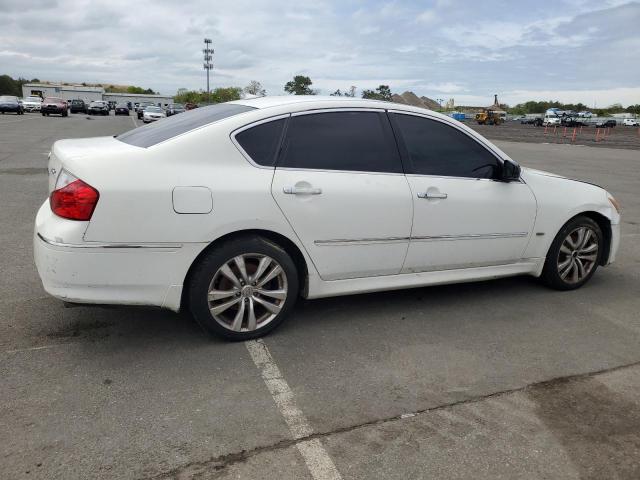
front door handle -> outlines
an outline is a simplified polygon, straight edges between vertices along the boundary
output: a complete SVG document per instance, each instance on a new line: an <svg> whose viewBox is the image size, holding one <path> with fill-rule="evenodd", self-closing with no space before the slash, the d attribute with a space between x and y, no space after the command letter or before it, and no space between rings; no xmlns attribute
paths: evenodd
<svg viewBox="0 0 640 480"><path fill-rule="evenodd" d="M445 199L449 196L445 193L438 193L426 192L424 193L419 193L417 194L418 198L423 199Z"/></svg>
<svg viewBox="0 0 640 480"><path fill-rule="evenodd" d="M282 191L286 194L301 195L318 195L322 193L322 188L304 187L293 187L284 187Z"/></svg>

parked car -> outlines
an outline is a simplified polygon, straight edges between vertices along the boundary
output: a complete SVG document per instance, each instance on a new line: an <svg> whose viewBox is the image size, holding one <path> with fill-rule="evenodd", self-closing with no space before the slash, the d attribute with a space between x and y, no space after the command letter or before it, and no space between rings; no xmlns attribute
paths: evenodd
<svg viewBox="0 0 640 480"><path fill-rule="evenodd" d="M51 114L59 114L64 117L68 117L68 106L66 101L58 97L46 97L43 101L41 107L41 112L43 116L47 116Z"/></svg>
<svg viewBox="0 0 640 480"><path fill-rule="evenodd" d="M625 118L624 120L623 118L623 125L626 126L640 126L640 121L636 120L638 119Z"/></svg>
<svg viewBox="0 0 640 480"><path fill-rule="evenodd" d="M165 113L161 107L153 106L149 106L143 110L143 122L148 123L159 120L166 117Z"/></svg>
<svg viewBox="0 0 640 480"><path fill-rule="evenodd" d="M109 107L107 102L101 101L92 101L89 105L88 109L88 113L91 115L97 114L102 115L109 115Z"/></svg>
<svg viewBox="0 0 640 480"><path fill-rule="evenodd" d="M170 104L166 110L166 115L169 116L174 115L185 112L186 110L183 104Z"/></svg>
<svg viewBox="0 0 640 480"><path fill-rule="evenodd" d="M596 123L596 127L601 128L612 128L616 127L618 121L610 119L608 120L601 120Z"/></svg>
<svg viewBox="0 0 640 480"><path fill-rule="evenodd" d="M15 113L18 115L24 114L24 107L17 97L4 95L0 97L0 113L4 114L7 112Z"/></svg>
<svg viewBox="0 0 640 480"><path fill-rule="evenodd" d="M152 102L140 102L137 107L136 110L138 120L143 118L143 113L144 109L150 106L154 106L156 105Z"/></svg>
<svg viewBox="0 0 640 480"><path fill-rule="evenodd" d="M561 124L562 126L571 127L577 127L588 126L588 122L585 121L585 120L578 117L565 116L561 118Z"/></svg>
<svg viewBox="0 0 640 480"><path fill-rule="evenodd" d="M559 116L551 115L545 115L542 121L542 125L549 126L555 126L553 125L559 126L561 123L561 119Z"/></svg>
<svg viewBox="0 0 640 480"><path fill-rule="evenodd" d="M88 113L88 109L87 105L83 100L79 99L75 99L71 101L70 112L73 113L83 113L87 114Z"/></svg>
<svg viewBox="0 0 640 480"><path fill-rule="evenodd" d="M539 117L535 117L537 118L528 118L521 120L521 124L526 124L538 126L538 127L543 125L543 119Z"/></svg>
<svg viewBox="0 0 640 480"><path fill-rule="evenodd" d="M121 103L116 105L115 110L115 115L126 115L128 116L130 112L128 107L126 103Z"/></svg>
<svg viewBox="0 0 640 480"><path fill-rule="evenodd" d="M22 100L22 104L24 111L29 112L39 112L41 108L42 100L39 96L27 96Z"/></svg>
<svg viewBox="0 0 640 480"><path fill-rule="evenodd" d="M198 106L196 103L188 102L186 103L185 104L185 110L192 110L198 108Z"/></svg>
<svg viewBox="0 0 640 480"><path fill-rule="evenodd" d="M236 340L260 337L278 326L292 310L298 297L312 298L496 278L524 274L539 277L552 288L569 291L587 283L599 266L614 262L620 239L620 206L608 191L595 185L523 167L474 130L444 115L408 105L394 104L390 113L387 104L373 100L295 96L255 98L208 106L112 137L60 140L53 145L49 161L49 198L42 204L35 221L34 256L46 292L66 301L80 303L154 305L176 311L187 308L199 323L214 333Z"/></svg>

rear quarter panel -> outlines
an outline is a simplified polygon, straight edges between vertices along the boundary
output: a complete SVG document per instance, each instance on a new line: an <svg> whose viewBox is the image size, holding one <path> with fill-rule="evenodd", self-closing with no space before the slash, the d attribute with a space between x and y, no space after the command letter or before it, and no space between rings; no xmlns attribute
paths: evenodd
<svg viewBox="0 0 640 480"><path fill-rule="evenodd" d="M228 233L246 229L267 229L294 239L293 232L275 203L270 192L273 169L256 168L249 163L229 139L229 127L212 125L148 148L130 147L102 160L90 161L91 165L85 165L83 179L97 188L100 193L100 199L85 234L85 241L136 243L153 242L210 242ZM179 214L174 211L172 196L174 187L206 186L211 192L214 208L207 214Z"/></svg>

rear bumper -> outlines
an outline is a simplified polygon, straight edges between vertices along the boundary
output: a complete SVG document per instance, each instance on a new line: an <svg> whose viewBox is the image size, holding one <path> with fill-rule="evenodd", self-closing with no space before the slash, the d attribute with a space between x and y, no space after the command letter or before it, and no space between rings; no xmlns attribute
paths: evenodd
<svg viewBox="0 0 640 480"><path fill-rule="evenodd" d="M65 243L55 233L52 225L59 226L59 236L66 236L64 223L73 221L61 219L52 214L46 201L38 213L34 235L34 260L45 291L56 298L72 303L93 304L145 305L162 307L175 311L180 309L182 286L188 270L194 260L206 244L122 244L89 242Z"/></svg>

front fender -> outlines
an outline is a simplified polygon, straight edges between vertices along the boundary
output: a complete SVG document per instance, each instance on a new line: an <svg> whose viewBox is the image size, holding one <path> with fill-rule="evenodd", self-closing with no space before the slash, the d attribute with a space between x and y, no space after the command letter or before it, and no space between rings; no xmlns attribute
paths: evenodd
<svg viewBox="0 0 640 480"><path fill-rule="evenodd" d="M538 202L538 210L530 243L525 252L525 258L545 258L555 237L564 224L577 215L589 212L594 212L609 220L612 225L619 225L620 217L609 201L607 192L603 188L590 184L542 173L528 171L522 176L532 189Z"/></svg>

